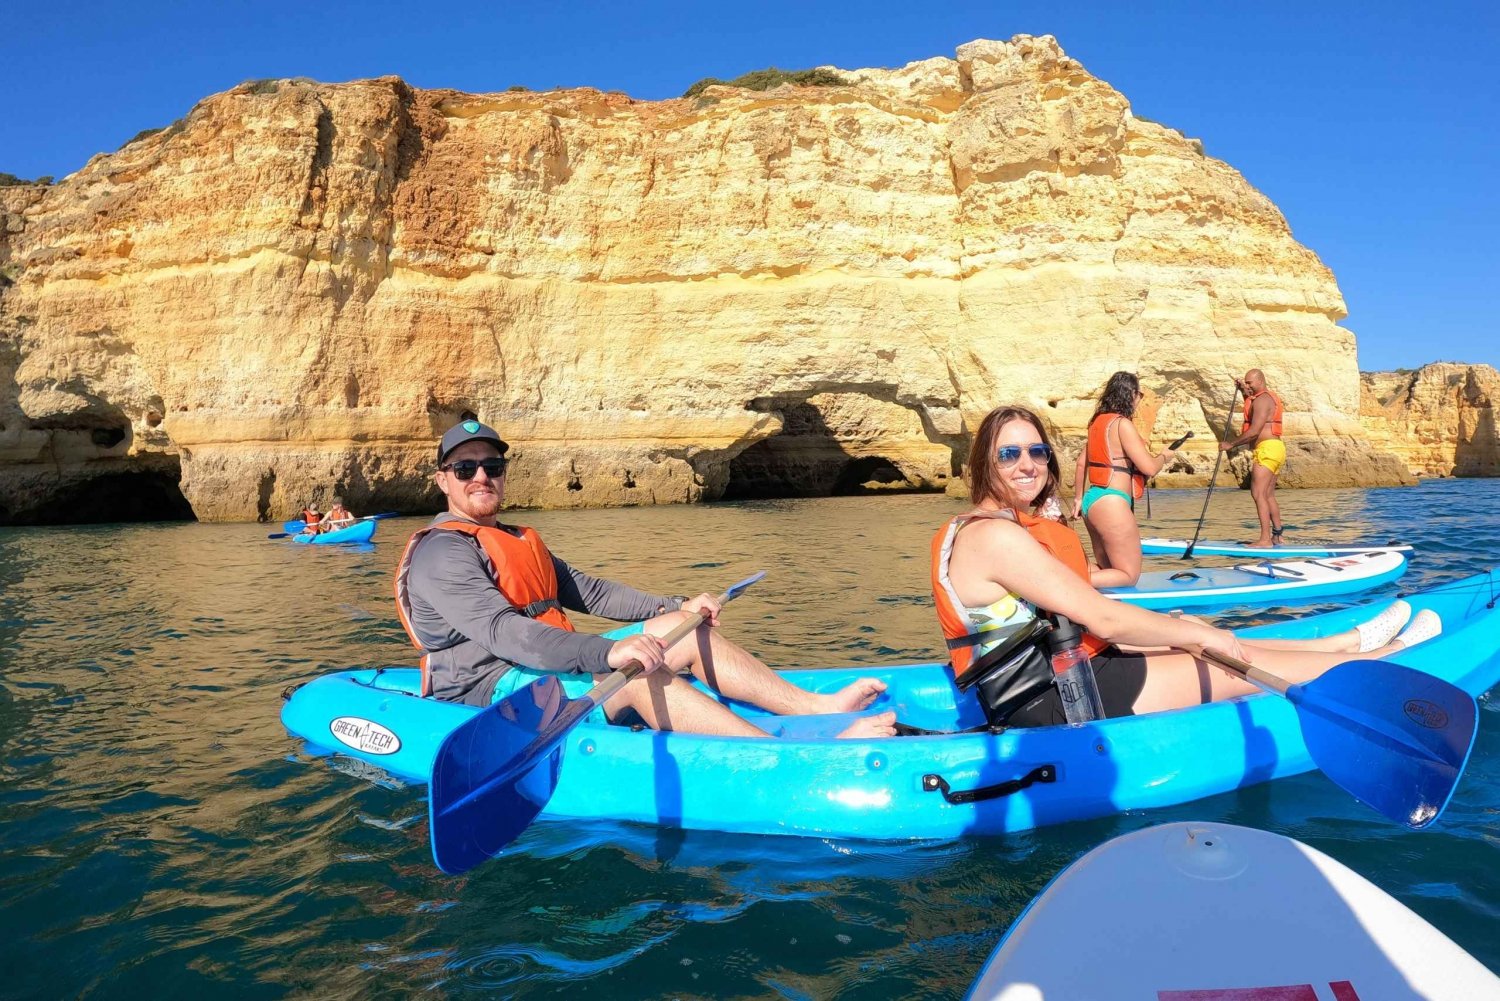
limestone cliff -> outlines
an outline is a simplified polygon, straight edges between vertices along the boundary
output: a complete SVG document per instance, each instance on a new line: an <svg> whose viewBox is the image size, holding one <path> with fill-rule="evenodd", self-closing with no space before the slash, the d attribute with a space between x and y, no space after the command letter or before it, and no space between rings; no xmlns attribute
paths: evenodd
<svg viewBox="0 0 1500 1001"><path fill-rule="evenodd" d="M1154 393L1158 440L1196 429L1198 449L1167 482L1202 482L1235 374L1258 365L1287 400L1288 484L1397 482L1406 472L1372 450L1361 427L1353 335L1335 325L1346 313L1333 277L1261 193L1178 131L1133 116L1127 99L1044 38L1020 36L890 70L839 71L847 85L754 92L714 86L696 98L647 103L593 90L483 94L415 90L393 78L334 85L288 80L245 85L201 101L181 122L95 159L54 187L7 205L0 255L12 283L0 290L0 521L53 517L61 498L80 516L109 516L127 492L182 494L203 519L278 518L337 489L357 508L418 510L435 502L428 474L435 435L467 411L495 424L515 444L509 499L524 506L653 503L877 486L941 489L956 472L968 429L998 401L1029 402L1075 443L1104 379L1117 368L1136 370ZM115 495L88 491L99 476L115 476Z"/></svg>
<svg viewBox="0 0 1500 1001"><path fill-rule="evenodd" d="M1361 373L1361 420L1372 443L1398 456L1413 474L1427 476L1488 477L1500 475L1500 437L1495 418L1495 407L1500 398L1500 372L1488 365L1434 363L1415 371Z"/></svg>

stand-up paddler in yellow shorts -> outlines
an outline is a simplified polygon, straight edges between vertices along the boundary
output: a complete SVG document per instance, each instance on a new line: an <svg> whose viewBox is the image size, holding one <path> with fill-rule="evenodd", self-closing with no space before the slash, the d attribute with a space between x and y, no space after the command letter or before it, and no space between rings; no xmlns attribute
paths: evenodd
<svg viewBox="0 0 1500 1001"><path fill-rule="evenodd" d="M1234 439L1220 443L1220 451L1226 451L1254 441L1254 462L1251 472L1251 489L1260 523L1260 537L1249 546L1268 548L1282 544L1282 522L1275 494L1278 474L1286 459L1286 450L1282 440L1283 406L1281 399L1266 388L1264 373L1258 369L1252 369L1235 382L1245 399L1242 433Z"/></svg>

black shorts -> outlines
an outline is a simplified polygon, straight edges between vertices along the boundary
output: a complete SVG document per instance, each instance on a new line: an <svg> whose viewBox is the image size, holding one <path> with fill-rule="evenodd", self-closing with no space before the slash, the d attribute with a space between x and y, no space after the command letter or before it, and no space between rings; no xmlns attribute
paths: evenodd
<svg viewBox="0 0 1500 1001"><path fill-rule="evenodd" d="M1138 653L1125 653L1111 645L1091 659L1106 718L1133 716L1133 705L1144 688L1147 667L1145 657ZM1012 714L1006 721L1008 727L1033 727L1064 724L1066 719L1059 694L1055 685L1045 693Z"/></svg>

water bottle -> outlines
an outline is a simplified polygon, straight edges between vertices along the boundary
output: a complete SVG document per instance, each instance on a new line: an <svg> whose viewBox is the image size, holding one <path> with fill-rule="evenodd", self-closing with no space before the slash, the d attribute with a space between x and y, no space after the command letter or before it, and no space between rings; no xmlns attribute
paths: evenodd
<svg viewBox="0 0 1500 1001"><path fill-rule="evenodd" d="M1066 719L1069 725L1078 725L1103 718L1104 714L1094 672L1088 655L1082 644L1082 631L1065 616L1058 615L1058 624L1049 635L1048 643L1054 677L1061 699Z"/></svg>

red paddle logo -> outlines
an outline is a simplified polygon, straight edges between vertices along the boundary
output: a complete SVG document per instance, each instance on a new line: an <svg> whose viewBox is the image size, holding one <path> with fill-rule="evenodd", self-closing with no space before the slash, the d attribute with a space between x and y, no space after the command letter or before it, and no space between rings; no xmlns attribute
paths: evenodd
<svg viewBox="0 0 1500 1001"><path fill-rule="evenodd" d="M1448 715L1441 707L1429 701L1420 699L1410 699L1402 706L1406 716L1413 722L1426 728L1433 729L1443 729L1448 723Z"/></svg>

